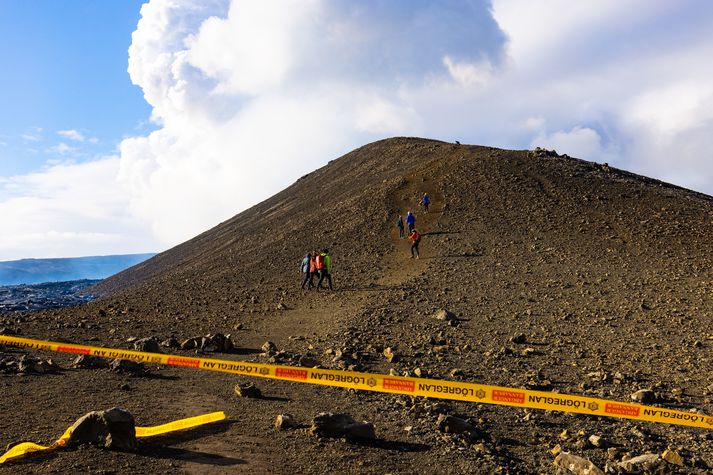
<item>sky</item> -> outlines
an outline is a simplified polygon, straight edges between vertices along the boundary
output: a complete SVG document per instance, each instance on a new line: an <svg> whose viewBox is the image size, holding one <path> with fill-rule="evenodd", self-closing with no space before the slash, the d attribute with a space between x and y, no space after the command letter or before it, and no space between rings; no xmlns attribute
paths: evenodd
<svg viewBox="0 0 713 475"><path fill-rule="evenodd" d="M391 136L416 136L517 149L539 146L635 172L713 195L713 28L713 3L706 0L491 0L271 0L107 0L103 1L1 0L0 5L0 105L0 217L0 260L162 251L192 237L283 189L302 175L363 144Z"/></svg>

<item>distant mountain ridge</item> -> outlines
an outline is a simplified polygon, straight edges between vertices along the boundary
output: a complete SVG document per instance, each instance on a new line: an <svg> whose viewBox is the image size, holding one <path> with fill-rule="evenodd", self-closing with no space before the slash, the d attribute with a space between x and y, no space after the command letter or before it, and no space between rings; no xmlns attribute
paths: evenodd
<svg viewBox="0 0 713 475"><path fill-rule="evenodd" d="M122 271L134 265L153 257L154 253L100 256L92 256L69 258L25 259L10 261L0 261L0 285L36 284L40 283L92 279L102 279Z"/></svg>

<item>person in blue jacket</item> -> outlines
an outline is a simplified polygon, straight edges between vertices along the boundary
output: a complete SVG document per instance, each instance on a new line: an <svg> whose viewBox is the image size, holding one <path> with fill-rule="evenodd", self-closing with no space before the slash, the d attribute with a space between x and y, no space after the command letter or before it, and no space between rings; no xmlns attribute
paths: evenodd
<svg viewBox="0 0 713 475"><path fill-rule="evenodd" d="M407 227L408 225L409 234L411 234L411 232L415 227L416 218L415 217L411 211L408 211L406 219Z"/></svg>
<svg viewBox="0 0 713 475"><path fill-rule="evenodd" d="M304 289L307 284L309 290L313 285L312 279L313 275L311 267L311 262L313 259L312 253L308 251L307 252L300 264L300 272L304 275L301 287Z"/></svg>
<svg viewBox="0 0 713 475"><path fill-rule="evenodd" d="M429 211L430 198L427 193L424 193L421 203L424 207L425 212L428 213Z"/></svg>

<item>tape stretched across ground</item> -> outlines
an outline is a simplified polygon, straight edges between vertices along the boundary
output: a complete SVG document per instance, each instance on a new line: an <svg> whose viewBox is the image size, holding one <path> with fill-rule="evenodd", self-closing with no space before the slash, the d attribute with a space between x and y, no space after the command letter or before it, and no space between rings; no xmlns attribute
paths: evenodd
<svg viewBox="0 0 713 475"><path fill-rule="evenodd" d="M137 438L141 438L152 437L178 431L196 427L207 424L224 420L225 416L224 412L215 412L174 421L157 426L147 427L135 427L135 433ZM70 427L64 432L62 436L49 446L44 446L30 442L26 442L18 444L9 449L4 455L0 456L0 464L22 457L31 453L56 450L65 446L71 438L72 428Z"/></svg>
<svg viewBox="0 0 713 475"><path fill-rule="evenodd" d="M33 349L129 360L151 364L175 366L264 378L371 391L501 405L514 407L540 409L679 425L709 429L713 429L713 417L700 413L672 410L658 407L618 402L604 399L539 391L461 382L409 377L391 376L379 374L254 363L241 361L179 356L44 341L0 335L0 344Z"/></svg>

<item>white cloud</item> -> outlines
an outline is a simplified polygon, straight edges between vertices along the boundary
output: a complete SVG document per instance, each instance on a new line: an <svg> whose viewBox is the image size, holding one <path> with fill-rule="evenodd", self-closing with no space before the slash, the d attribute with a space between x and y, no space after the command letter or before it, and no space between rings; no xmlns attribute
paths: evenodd
<svg viewBox="0 0 713 475"><path fill-rule="evenodd" d="M713 64L707 58L713 57L713 5L703 2L679 3L662 0L575 2L563 0L474 0L469 2L308 0L296 4L286 0L153 0L142 6L140 22L132 36L128 71L153 109L151 119L158 128L147 135L123 139L109 188L117 195L111 212L128 227L148 222L153 238L168 246L185 240L280 190L301 175L366 142L393 135L416 135L512 148L542 145L573 156L600 161L713 194L713 168L708 151L713 149ZM15 180L13 194L28 183ZM71 228L46 227L63 234ZM101 229L77 226L90 234ZM41 137L36 129L27 136ZM47 175L59 179L58 171Z"/></svg>
<svg viewBox="0 0 713 475"><path fill-rule="evenodd" d="M78 149L67 144L61 141L60 143L48 149L49 152L56 153L61 155L65 155L67 154L76 152Z"/></svg>
<svg viewBox="0 0 713 475"><path fill-rule="evenodd" d="M79 142L84 142L85 138L83 134L76 130L71 129L69 130L61 130L57 132L57 134L63 137Z"/></svg>
<svg viewBox="0 0 713 475"><path fill-rule="evenodd" d="M128 200L117 182L119 157L107 157L83 164L58 164L36 173L16 177L0 178L0 213L3 217L3 225L0 229L0 260L9 260L24 257L57 257L151 251L160 248L142 229L143 225L128 213Z"/></svg>

